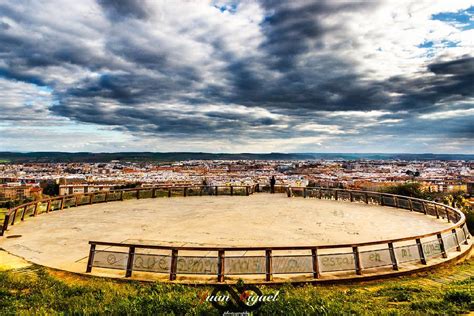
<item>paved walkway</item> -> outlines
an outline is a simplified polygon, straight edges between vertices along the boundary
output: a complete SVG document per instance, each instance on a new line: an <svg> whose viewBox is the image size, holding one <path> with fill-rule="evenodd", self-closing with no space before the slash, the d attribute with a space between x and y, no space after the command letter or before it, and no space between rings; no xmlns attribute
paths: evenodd
<svg viewBox="0 0 474 316"><path fill-rule="evenodd" d="M116 242L130 241L174 245L239 246L278 246L317 245L362 242L396 238L427 233L446 228L449 224L444 221L418 213L387 207L346 202L297 198L288 198L282 194L257 194L250 196L220 196L186 197L147 199L105 203L68 209L28 219L17 225L9 227L5 237L0 239L0 247L32 262L56 268L83 273L89 248L88 241L93 240Z"/></svg>

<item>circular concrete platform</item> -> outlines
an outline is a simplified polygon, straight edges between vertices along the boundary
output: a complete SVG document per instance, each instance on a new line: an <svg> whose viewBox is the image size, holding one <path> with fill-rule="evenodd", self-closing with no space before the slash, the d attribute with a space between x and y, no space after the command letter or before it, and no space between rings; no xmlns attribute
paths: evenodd
<svg viewBox="0 0 474 316"><path fill-rule="evenodd" d="M447 228L451 225L445 221L419 213L388 207L355 203L315 199L289 198L282 194L257 194L250 196L222 196L184 197L135 200L98 204L63 210L28 219L20 225L11 227L0 241L0 247L12 253L35 263L55 268L76 272L84 272L89 249L89 240L181 246L303 246L354 243L400 238L430 233Z"/></svg>

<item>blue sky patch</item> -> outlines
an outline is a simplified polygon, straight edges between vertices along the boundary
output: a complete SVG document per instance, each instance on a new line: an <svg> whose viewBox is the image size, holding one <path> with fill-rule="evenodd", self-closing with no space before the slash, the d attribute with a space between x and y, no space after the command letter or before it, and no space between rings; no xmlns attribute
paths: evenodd
<svg viewBox="0 0 474 316"><path fill-rule="evenodd" d="M432 16L432 20L437 20L452 24L459 28L463 30L474 29L474 6L471 6L470 8L456 12L449 12L439 13Z"/></svg>

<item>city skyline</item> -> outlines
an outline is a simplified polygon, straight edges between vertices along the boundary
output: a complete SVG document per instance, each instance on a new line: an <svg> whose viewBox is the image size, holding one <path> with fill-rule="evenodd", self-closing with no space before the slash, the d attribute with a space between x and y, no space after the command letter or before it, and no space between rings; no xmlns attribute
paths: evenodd
<svg viewBox="0 0 474 316"><path fill-rule="evenodd" d="M471 1L385 1L380 3L347 1L298 1L285 3L276 1L127 1L58 1L19 3L8 1L0 3L0 138L0 151L135 152L241 152L420 153L474 153L474 8Z"/></svg>

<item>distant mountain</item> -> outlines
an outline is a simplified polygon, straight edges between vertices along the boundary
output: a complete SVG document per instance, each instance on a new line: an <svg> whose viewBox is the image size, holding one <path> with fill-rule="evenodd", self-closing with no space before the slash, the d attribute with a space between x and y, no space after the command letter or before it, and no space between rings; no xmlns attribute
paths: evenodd
<svg viewBox="0 0 474 316"><path fill-rule="evenodd" d="M421 154L399 153L312 153L311 155L316 159L331 159L354 160L359 160L363 159L374 160L404 160L408 161L419 160L446 160L444 161L453 160L474 160L474 154L439 154L425 153Z"/></svg>
<svg viewBox="0 0 474 316"><path fill-rule="evenodd" d="M114 160L141 162L167 162L187 160L301 160L324 159L333 160L337 159L344 160L359 160L363 159L376 160L474 160L474 155L470 154L408 154L356 153L241 153L237 154L223 153L181 152L134 152L112 153L99 153L79 152L75 153L59 152L31 152L27 153L11 152L0 152L0 163L3 162L107 162Z"/></svg>
<svg viewBox="0 0 474 316"><path fill-rule="evenodd" d="M183 152L170 152L164 153L142 152L106 153L94 153L82 152L76 153L54 152L32 152L28 153L0 152L0 162L93 162L107 162L113 160L129 161L144 162L148 161L153 162L166 162L188 160L289 160L314 159L312 154L303 154L293 153L295 154L273 153L262 154L246 153L235 154L221 153Z"/></svg>

